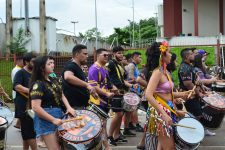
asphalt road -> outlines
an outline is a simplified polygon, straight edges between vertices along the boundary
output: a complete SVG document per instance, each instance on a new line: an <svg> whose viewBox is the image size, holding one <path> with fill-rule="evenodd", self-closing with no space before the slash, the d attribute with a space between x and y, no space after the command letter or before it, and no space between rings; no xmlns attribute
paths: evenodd
<svg viewBox="0 0 225 150"><path fill-rule="evenodd" d="M218 129L213 132L216 132L216 136L205 136L204 140L201 143L198 149L199 150L225 150L225 120L223 120L222 126ZM22 145L21 134L20 130L17 129L13 127L15 120L14 120L10 127L7 129L6 140L6 150L22 150ZM128 139L128 143L123 144L119 144L119 145L115 147L111 147L114 149L112 150L135 150L138 143L141 137L142 133L135 133L137 134L136 137L129 137ZM141 111L139 113L139 117L142 124L145 122L145 113ZM110 121L109 119L107 127L108 126ZM39 148L45 150L47 150L44 148Z"/></svg>

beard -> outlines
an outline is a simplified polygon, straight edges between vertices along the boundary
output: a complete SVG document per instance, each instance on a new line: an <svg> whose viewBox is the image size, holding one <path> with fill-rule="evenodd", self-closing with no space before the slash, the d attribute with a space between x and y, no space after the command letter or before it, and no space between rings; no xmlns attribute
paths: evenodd
<svg viewBox="0 0 225 150"><path fill-rule="evenodd" d="M87 63L87 61L81 61L80 64L82 65L86 65Z"/></svg>
<svg viewBox="0 0 225 150"><path fill-rule="evenodd" d="M115 59L120 62L121 61L123 60L119 58L120 57L115 56Z"/></svg>
<svg viewBox="0 0 225 150"><path fill-rule="evenodd" d="M28 65L28 68L31 72L33 68L33 66L32 65Z"/></svg>

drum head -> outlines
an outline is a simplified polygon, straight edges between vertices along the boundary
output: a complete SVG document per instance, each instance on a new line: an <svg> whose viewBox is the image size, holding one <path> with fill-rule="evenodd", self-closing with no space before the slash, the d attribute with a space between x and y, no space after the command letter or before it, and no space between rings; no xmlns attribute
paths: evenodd
<svg viewBox="0 0 225 150"><path fill-rule="evenodd" d="M216 86L217 85L225 87L225 82L216 82Z"/></svg>
<svg viewBox="0 0 225 150"><path fill-rule="evenodd" d="M194 127L195 129L186 128L178 126L176 128L177 133L180 138L187 143L192 144L196 144L202 141L204 137L204 129L201 123L195 119L191 118L185 118L181 119L178 123L178 124L188 126Z"/></svg>
<svg viewBox="0 0 225 150"><path fill-rule="evenodd" d="M76 113L77 115L82 117L82 120L84 122L84 125L79 125L78 126L78 121L82 121L81 120L75 120L63 123L63 124L58 127L58 131L59 135L63 140L74 143L82 143L91 140L100 134L102 128L102 124L100 118L94 112L87 110L76 110ZM64 118L63 121L68 120L68 119ZM79 123L80 124L81 124L81 122Z"/></svg>
<svg viewBox="0 0 225 150"><path fill-rule="evenodd" d="M3 116L1 117L6 118L7 122L10 124L11 124L14 118L14 114L13 113L9 108L5 106L1 106L0 109L0 116Z"/></svg>
<svg viewBox="0 0 225 150"><path fill-rule="evenodd" d="M6 124L7 122L7 120L3 117L0 116L0 127Z"/></svg>
<svg viewBox="0 0 225 150"><path fill-rule="evenodd" d="M124 102L125 102L130 105L134 105L135 106L139 104L140 100L139 96L138 95L134 93L129 92L125 94L124 93L123 99L124 97Z"/></svg>
<svg viewBox="0 0 225 150"><path fill-rule="evenodd" d="M215 109L220 109L224 110L223 109L225 110L225 97L219 94L215 93L214 94L210 94L208 97L204 97L203 100L204 101L212 107L217 108Z"/></svg>

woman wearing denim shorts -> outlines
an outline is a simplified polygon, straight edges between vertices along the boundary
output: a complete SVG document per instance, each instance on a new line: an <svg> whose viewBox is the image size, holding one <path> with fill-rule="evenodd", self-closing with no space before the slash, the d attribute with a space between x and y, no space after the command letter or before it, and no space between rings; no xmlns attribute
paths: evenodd
<svg viewBox="0 0 225 150"><path fill-rule="evenodd" d="M62 120L63 112L62 107L66 108L67 112L71 114L71 115L75 115L75 111L69 104L62 92L61 84L57 78L52 78L48 76L53 72L54 66L54 62L48 58L50 56L38 56L34 61L34 66L31 78L31 82L30 95L32 108L35 113L34 122L34 126L36 133L37 137L42 137L46 145L49 150L59 150L60 148L58 140L56 133L57 127L62 124Z"/></svg>

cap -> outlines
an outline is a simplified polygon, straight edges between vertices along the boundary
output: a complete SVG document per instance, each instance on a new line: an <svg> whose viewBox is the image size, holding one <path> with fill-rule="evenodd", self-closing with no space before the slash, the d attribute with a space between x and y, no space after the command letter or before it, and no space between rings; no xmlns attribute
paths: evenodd
<svg viewBox="0 0 225 150"><path fill-rule="evenodd" d="M202 55L206 55L211 54L202 49L199 49L198 52L198 54Z"/></svg>

